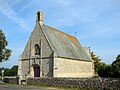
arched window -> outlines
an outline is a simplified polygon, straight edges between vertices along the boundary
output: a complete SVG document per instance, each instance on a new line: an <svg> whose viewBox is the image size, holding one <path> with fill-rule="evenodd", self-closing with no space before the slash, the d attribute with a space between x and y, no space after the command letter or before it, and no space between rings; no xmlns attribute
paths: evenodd
<svg viewBox="0 0 120 90"><path fill-rule="evenodd" d="M40 55L40 47L37 43L35 46L35 55Z"/></svg>

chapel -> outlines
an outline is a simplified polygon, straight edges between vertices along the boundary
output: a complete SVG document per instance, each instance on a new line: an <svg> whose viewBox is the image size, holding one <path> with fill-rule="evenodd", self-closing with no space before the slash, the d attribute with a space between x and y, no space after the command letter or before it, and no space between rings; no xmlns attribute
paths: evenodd
<svg viewBox="0 0 120 90"><path fill-rule="evenodd" d="M94 63L91 57L90 50L90 48L86 48L82 47L80 43L76 38L77 37L72 36L54 28L43 23L43 15L41 11L38 11L36 15L36 24L33 31L30 36L22 54L20 55L19 60L19 65L18 74L20 81L25 80L26 80L27 77L64 77L83 78L89 78L94 76Z"/></svg>

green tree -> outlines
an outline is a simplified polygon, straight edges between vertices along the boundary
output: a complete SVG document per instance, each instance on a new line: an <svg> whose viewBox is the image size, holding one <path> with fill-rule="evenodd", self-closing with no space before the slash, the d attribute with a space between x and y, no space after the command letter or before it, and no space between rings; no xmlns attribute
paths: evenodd
<svg viewBox="0 0 120 90"><path fill-rule="evenodd" d="M0 32L0 62L2 62L8 60L10 56L12 51L11 50L6 48L7 44L8 46L8 41L6 39L5 35L2 31L1 29Z"/></svg>
<svg viewBox="0 0 120 90"><path fill-rule="evenodd" d="M10 70L11 74L11 76L17 76L18 70L18 65L14 65Z"/></svg>
<svg viewBox="0 0 120 90"><path fill-rule="evenodd" d="M119 54L116 58L115 62L114 60L113 63L111 65L111 76L116 78L120 78L120 56Z"/></svg>
<svg viewBox="0 0 120 90"><path fill-rule="evenodd" d="M4 75L5 76L11 76L11 73L9 68L5 68Z"/></svg>
<svg viewBox="0 0 120 90"><path fill-rule="evenodd" d="M6 68L4 73L6 77L7 76L17 76L18 69L18 65L14 65L11 69L7 68Z"/></svg>
<svg viewBox="0 0 120 90"><path fill-rule="evenodd" d="M92 60L94 60L94 63L95 73L98 74L98 71L100 67L102 62L101 63L101 59L92 52L91 53Z"/></svg>
<svg viewBox="0 0 120 90"><path fill-rule="evenodd" d="M98 70L98 75L101 77L110 77L110 69L111 69L110 65L108 65L102 62Z"/></svg>

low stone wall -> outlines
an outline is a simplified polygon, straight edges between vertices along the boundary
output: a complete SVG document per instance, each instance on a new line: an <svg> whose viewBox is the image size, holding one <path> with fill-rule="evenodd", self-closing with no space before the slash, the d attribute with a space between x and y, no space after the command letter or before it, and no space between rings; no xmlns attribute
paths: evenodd
<svg viewBox="0 0 120 90"><path fill-rule="evenodd" d="M5 83L16 84L18 84L19 78L17 77L5 77L4 80Z"/></svg>
<svg viewBox="0 0 120 90"><path fill-rule="evenodd" d="M87 79L73 78L28 78L27 80L27 84L31 85L35 85L50 86L65 87L79 88L83 88L94 89L92 88L99 90L107 89L107 90L109 89L120 90L120 77L119 79L111 78L91 78Z"/></svg>

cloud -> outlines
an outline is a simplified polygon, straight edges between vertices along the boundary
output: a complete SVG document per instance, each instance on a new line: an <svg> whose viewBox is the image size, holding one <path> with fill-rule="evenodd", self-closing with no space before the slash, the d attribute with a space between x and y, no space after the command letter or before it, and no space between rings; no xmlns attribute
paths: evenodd
<svg viewBox="0 0 120 90"><path fill-rule="evenodd" d="M29 28L23 19L18 16L16 12L12 9L13 8L9 6L6 2L2 1L0 3L0 12L8 18L10 19L21 26L23 28L28 30Z"/></svg>
<svg viewBox="0 0 120 90"><path fill-rule="evenodd" d="M85 23L89 24L88 23L94 22L94 21L98 15L98 13L95 13L93 14L94 11L93 8L97 8L93 5L91 5L87 7L84 6L88 5L84 2L82 0L81 2L77 0L76 1L70 0L72 1L66 0L51 0L52 3L57 4L53 6L56 6L53 8L56 8L52 10L54 11L51 10L52 14L50 15L54 18L51 18L55 21L53 22L50 21L50 22L53 26L56 25L58 27L62 27L73 26L77 24ZM58 25L55 24L57 23ZM58 12L55 12L56 11Z"/></svg>
<svg viewBox="0 0 120 90"><path fill-rule="evenodd" d="M9 5L13 6L21 2L22 1L24 0L11 0L13 1L9 0L5 0L6 3L9 3Z"/></svg>
<svg viewBox="0 0 120 90"><path fill-rule="evenodd" d="M54 26L57 22L57 27L61 27L77 25L83 24L90 27L89 30L91 29L98 30L98 32L103 33L100 31L99 30L102 28L100 27L104 28L105 31L106 27L108 32L110 30L112 29L110 29L108 31L108 26L110 28L111 26L111 28L115 27L113 26L109 23L114 23L112 22L116 20L116 17L119 21L120 14L119 16L119 12L120 6L116 5L120 2L117 0L113 0L115 1L111 0L112 1L107 0L106 1L104 0L98 1L100 0L86 0L88 1L80 0L70 0L72 1L66 0L49 0L53 3L58 4L53 6L55 6L54 9L56 6L56 9L51 10L52 14L51 13L52 20L55 22L48 21ZM96 26L98 27L100 28L96 28ZM114 15L115 13L116 15L116 16ZM56 10L57 12L54 11ZM116 26L119 24L115 25ZM117 11L118 13L116 13ZM104 26L103 24L104 22ZM84 28L86 28L85 26Z"/></svg>
<svg viewBox="0 0 120 90"><path fill-rule="evenodd" d="M96 19L100 18L103 20L95 20L95 21L88 24L85 24L87 25L83 28L85 29L86 29L86 30L80 33L81 32L77 31L81 34L79 35L78 36L82 39L84 39L98 37L104 37L108 38L106 37L112 38L116 37L119 33L120 35L120 27L119 22L120 18L119 20L120 16L120 12L115 12L117 13L110 14L105 17L100 17L99 15Z"/></svg>
<svg viewBox="0 0 120 90"><path fill-rule="evenodd" d="M33 4L34 0L30 0L28 4L27 0L26 3L20 10L22 12L26 10L29 6Z"/></svg>

